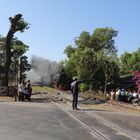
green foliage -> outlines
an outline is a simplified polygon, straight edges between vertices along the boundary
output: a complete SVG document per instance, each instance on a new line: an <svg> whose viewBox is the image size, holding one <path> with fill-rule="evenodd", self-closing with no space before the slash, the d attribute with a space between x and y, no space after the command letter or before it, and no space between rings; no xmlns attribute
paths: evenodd
<svg viewBox="0 0 140 140"><path fill-rule="evenodd" d="M59 78L57 79L58 81L58 85L60 86L65 90L70 88L71 77L67 74L66 69L64 69L64 66L65 62L61 61L59 64L59 71L58 69L59 73Z"/></svg>
<svg viewBox="0 0 140 140"><path fill-rule="evenodd" d="M75 48L73 48L70 44L69 47L68 45L64 51L65 54L67 54L67 56L69 59L74 52L75 52Z"/></svg>
<svg viewBox="0 0 140 140"><path fill-rule="evenodd" d="M80 38L79 36L75 41L76 46L78 46L79 48L90 47L88 48L92 47L91 38L90 34L88 32L84 31L80 34Z"/></svg>
<svg viewBox="0 0 140 140"><path fill-rule="evenodd" d="M0 66L3 66L3 68L5 63L4 62L4 44L3 43L5 39L4 37L0 36Z"/></svg>
<svg viewBox="0 0 140 140"><path fill-rule="evenodd" d="M120 74L119 62L117 57L116 54L113 54L109 55L103 54L102 57L102 68L104 75L104 92L106 92L106 89L107 83L111 83L112 82L116 79L119 78Z"/></svg>
<svg viewBox="0 0 140 140"><path fill-rule="evenodd" d="M12 45L11 50L12 53L13 51L13 55L18 57L24 54L24 52L25 54L27 50L28 52L29 47L30 46L28 46L21 41L16 38L13 38L11 45Z"/></svg>
<svg viewBox="0 0 140 140"><path fill-rule="evenodd" d="M131 52L133 53L126 52L120 56L120 61L121 71L121 75L134 75L134 74L136 70L140 70L140 47L137 51Z"/></svg>
<svg viewBox="0 0 140 140"><path fill-rule="evenodd" d="M11 77L17 73L18 63L20 57L22 58L21 61L22 64L21 71L23 79L27 76L26 75L25 73L31 69L31 66L28 61L28 57L24 55L28 50L29 48L29 46L28 46L21 41L16 38L13 38L11 44L11 63L10 68L9 77ZM0 46L0 65L4 67L4 58L5 60L4 53L4 44L5 38L1 36L0 37L0 43L1 41Z"/></svg>
<svg viewBox="0 0 140 140"><path fill-rule="evenodd" d="M81 83L79 86L80 91L84 92L88 90L89 88L88 84L84 83Z"/></svg>
<svg viewBox="0 0 140 140"><path fill-rule="evenodd" d="M102 50L103 48L105 52L108 53L116 53L117 51L116 47L113 45L115 44L114 37L117 37L118 31L113 30L115 29L109 28L97 28L92 35L91 39L92 41L92 43L94 47L95 51Z"/></svg>
<svg viewBox="0 0 140 140"><path fill-rule="evenodd" d="M16 27L16 31L24 32L25 30L29 29L30 24L27 22L22 18L18 21L18 23Z"/></svg>
<svg viewBox="0 0 140 140"><path fill-rule="evenodd" d="M109 82L109 81L113 81L112 77L117 74L118 75L119 71L119 67L117 61L116 62L117 55L114 59L112 56L114 55L115 57L117 50L115 44L114 37L116 37L118 32L114 30L111 28L98 28L91 34L85 31L82 32L78 38L76 38L75 42L75 46L73 47L70 45L65 49L64 54L65 52L68 57L68 59L65 63L64 68L66 73L71 77L76 76L80 79L91 79L97 82L98 84L98 88L101 84L105 84L105 80ZM112 66L115 69L111 70ZM105 70L105 68L106 64L107 66ZM97 84L93 86L95 87Z"/></svg>

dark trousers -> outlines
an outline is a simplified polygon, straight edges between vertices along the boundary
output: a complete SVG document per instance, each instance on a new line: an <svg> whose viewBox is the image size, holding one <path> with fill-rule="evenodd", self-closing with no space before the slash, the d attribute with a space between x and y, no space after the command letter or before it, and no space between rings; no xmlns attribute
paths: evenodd
<svg viewBox="0 0 140 140"><path fill-rule="evenodd" d="M24 96L25 96L23 92L19 92L19 96L18 97L19 101L24 101Z"/></svg>
<svg viewBox="0 0 140 140"><path fill-rule="evenodd" d="M78 96L78 94L73 94L73 95L72 108L75 109L77 108Z"/></svg>

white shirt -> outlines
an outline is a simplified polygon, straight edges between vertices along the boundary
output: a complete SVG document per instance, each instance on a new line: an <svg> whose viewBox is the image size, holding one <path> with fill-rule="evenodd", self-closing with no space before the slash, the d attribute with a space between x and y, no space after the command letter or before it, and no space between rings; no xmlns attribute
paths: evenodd
<svg viewBox="0 0 140 140"><path fill-rule="evenodd" d="M19 86L19 92L21 92L25 93L25 86L21 83Z"/></svg>

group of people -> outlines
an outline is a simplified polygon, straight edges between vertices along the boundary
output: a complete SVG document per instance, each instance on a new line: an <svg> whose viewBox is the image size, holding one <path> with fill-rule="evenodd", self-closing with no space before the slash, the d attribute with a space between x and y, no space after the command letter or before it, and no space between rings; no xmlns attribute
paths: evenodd
<svg viewBox="0 0 140 140"><path fill-rule="evenodd" d="M122 101L126 102L131 103L134 101L135 103L135 101L139 101L140 99L140 93L139 93L134 90L133 91L129 89L128 90L122 89L118 89L114 90L112 89L110 93L110 98L111 100Z"/></svg>
<svg viewBox="0 0 140 140"><path fill-rule="evenodd" d="M113 88L108 95L107 93L107 96L110 96L110 99L116 101L122 101L132 103L134 101L140 101L140 93L139 93L134 90L133 92L129 89L127 90L123 89L119 89L119 88L115 90ZM32 91L32 89L31 84L29 79L27 82L23 81L21 83L19 86L19 95L18 97L19 101L23 101L28 100L29 102L31 97ZM86 80L79 80L77 79L79 78L75 77L74 76L73 81L71 84L71 91L73 99L72 100L72 109L74 110L78 110L77 106L78 100L78 88L79 84L85 81Z"/></svg>
<svg viewBox="0 0 140 140"><path fill-rule="evenodd" d="M112 89L110 93L107 95L109 95L111 100L117 101L121 101L131 103L140 103L140 93L135 91L135 90L133 91L129 89L128 90L122 89L117 88L116 90ZM75 77L74 76L73 81L71 84L71 91L73 99L72 100L72 109L74 110L78 110L77 106L78 100L78 88L79 84L85 81L86 80L79 80L77 79L79 78Z"/></svg>
<svg viewBox="0 0 140 140"><path fill-rule="evenodd" d="M18 94L19 92L18 99L20 101L26 101L24 100L30 101L32 92L32 88L31 85L30 80L26 81L28 82L22 81L18 88Z"/></svg>

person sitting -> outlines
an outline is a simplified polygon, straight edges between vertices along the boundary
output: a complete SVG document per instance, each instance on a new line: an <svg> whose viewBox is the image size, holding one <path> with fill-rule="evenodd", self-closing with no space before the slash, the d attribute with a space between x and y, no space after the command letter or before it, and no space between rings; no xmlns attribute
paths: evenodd
<svg viewBox="0 0 140 140"><path fill-rule="evenodd" d="M130 89L128 92L127 99L128 103L132 103L133 95L133 93Z"/></svg>
<svg viewBox="0 0 140 140"><path fill-rule="evenodd" d="M25 82L23 81L19 84L18 88L19 92L18 99L20 101L24 101L25 95L25 91L26 93L25 88Z"/></svg>
<svg viewBox="0 0 140 140"><path fill-rule="evenodd" d="M134 89L133 96L134 99L138 98L138 94Z"/></svg>
<svg viewBox="0 0 140 140"><path fill-rule="evenodd" d="M29 102L30 101L32 92L32 88L31 85L30 80L28 80L25 87L26 91L26 93L25 100L26 98Z"/></svg>

